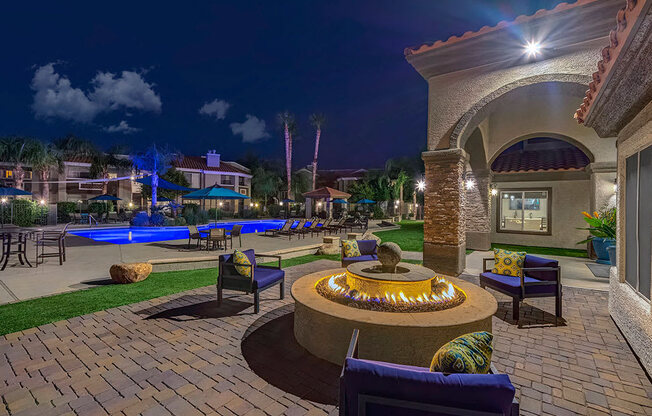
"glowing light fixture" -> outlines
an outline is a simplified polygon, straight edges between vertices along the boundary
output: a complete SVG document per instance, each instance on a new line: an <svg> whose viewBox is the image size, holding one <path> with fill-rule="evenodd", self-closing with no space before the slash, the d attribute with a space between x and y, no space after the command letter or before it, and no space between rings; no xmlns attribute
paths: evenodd
<svg viewBox="0 0 652 416"><path fill-rule="evenodd" d="M135 179L135 177L134 176L130 176L130 180L134 181Z"/></svg>
<svg viewBox="0 0 652 416"><path fill-rule="evenodd" d="M422 192L425 190L426 186L426 184L424 180L419 180L417 183L417 189Z"/></svg>
<svg viewBox="0 0 652 416"><path fill-rule="evenodd" d="M536 57L541 51L542 45L538 42L530 41L529 40L524 47L526 53L527 53L529 57Z"/></svg>
<svg viewBox="0 0 652 416"><path fill-rule="evenodd" d="M470 179L465 182L466 188L467 189L473 189L475 187L475 183L474 180Z"/></svg>
<svg viewBox="0 0 652 416"><path fill-rule="evenodd" d="M3 204L7 202L7 198L2 198L1 201Z"/></svg>
<svg viewBox="0 0 652 416"><path fill-rule="evenodd" d="M498 192L497 189L493 188L491 190L491 194L492 196L496 196Z"/></svg>
<svg viewBox="0 0 652 416"><path fill-rule="evenodd" d="M39 201L40 205L45 205L45 201L46 200L42 199Z"/></svg>
<svg viewBox="0 0 652 416"><path fill-rule="evenodd" d="M128 205L130 208L133 207L133 203L131 202L129 202Z"/></svg>

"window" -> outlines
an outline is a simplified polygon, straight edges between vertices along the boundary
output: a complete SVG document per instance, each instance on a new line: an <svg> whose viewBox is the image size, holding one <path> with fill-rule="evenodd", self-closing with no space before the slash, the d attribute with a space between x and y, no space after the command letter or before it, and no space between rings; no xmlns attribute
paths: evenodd
<svg viewBox="0 0 652 416"><path fill-rule="evenodd" d="M625 281L647 299L651 298L651 261L650 252L652 248L652 217L649 208L652 203L652 195L649 191L652 186L652 145L645 149L628 157L625 164Z"/></svg>
<svg viewBox="0 0 652 416"><path fill-rule="evenodd" d="M239 186L246 186L246 178L244 177L239 177Z"/></svg>
<svg viewBox="0 0 652 416"><path fill-rule="evenodd" d="M234 176L228 175L221 175L221 183L225 185L234 185Z"/></svg>
<svg viewBox="0 0 652 416"><path fill-rule="evenodd" d="M249 196L248 193L248 188L239 188L239 193L245 195Z"/></svg>
<svg viewBox="0 0 652 416"><path fill-rule="evenodd" d="M547 235L551 234L550 225L550 218L551 211L550 207L551 191L550 187L542 189L522 189L502 190L499 192L497 204L497 232L514 233L545 234Z"/></svg>

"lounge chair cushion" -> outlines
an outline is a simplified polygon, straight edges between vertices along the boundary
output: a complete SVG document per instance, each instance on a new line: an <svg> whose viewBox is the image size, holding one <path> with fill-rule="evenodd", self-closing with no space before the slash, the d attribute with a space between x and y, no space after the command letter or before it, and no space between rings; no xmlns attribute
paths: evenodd
<svg viewBox="0 0 652 416"><path fill-rule="evenodd" d="M456 338L442 346L435 354L431 363L430 371L434 372L453 373L486 374L489 372L493 350L492 345L493 335L489 332L484 331L466 334Z"/></svg>
<svg viewBox="0 0 652 416"><path fill-rule="evenodd" d="M235 249L233 255L233 260L234 264L236 264L235 268L238 273L243 276L247 277L251 277L252 269L252 264L247 255L239 250ZM237 266L241 264L243 266Z"/></svg>
<svg viewBox="0 0 652 416"><path fill-rule="evenodd" d="M480 281L488 286L496 288L516 296L521 296L520 277L502 275L490 272L486 272L481 274L480 275ZM554 294L557 290L556 285L552 284L547 285L526 286L525 291L525 295L542 294ZM525 274L524 281L526 283L540 282L542 280L535 279Z"/></svg>
<svg viewBox="0 0 652 416"><path fill-rule="evenodd" d="M342 258L342 261L347 262L351 262L372 261L377 261L378 259L377 255L367 254L369 255L363 255L355 257L346 257Z"/></svg>
<svg viewBox="0 0 652 416"><path fill-rule="evenodd" d="M358 240L358 246L362 255L373 255L377 254L377 244L376 240Z"/></svg>
<svg viewBox="0 0 652 416"><path fill-rule="evenodd" d="M515 390L506 374L447 374L430 372L428 368L417 367L350 358L346 358L340 388L344 393L344 402L339 405L345 408L345 414L358 414L358 395L365 394L380 397L474 410L506 414L510 414ZM368 404L366 410L367 415L394 415L405 409L398 410L390 404Z"/></svg>
<svg viewBox="0 0 652 416"><path fill-rule="evenodd" d="M359 249L358 242L355 240L342 240L343 251L344 253L344 257L357 257L361 256L360 247Z"/></svg>
<svg viewBox="0 0 652 416"><path fill-rule="evenodd" d="M254 272L254 282L253 289L262 288L279 281L283 279L286 273L283 270L270 268L256 268Z"/></svg>
<svg viewBox="0 0 652 416"><path fill-rule="evenodd" d="M535 256L531 255L526 255L524 265L525 268L531 268L546 267L555 268L559 267L558 261ZM558 272L555 270L551 271L526 271L526 274L531 277L539 280L556 281L558 277Z"/></svg>
<svg viewBox="0 0 652 416"><path fill-rule="evenodd" d="M494 249L494 267L492 270L493 273L510 276L520 276L521 270L524 266L524 262L526 254L525 252L517 252L500 249Z"/></svg>

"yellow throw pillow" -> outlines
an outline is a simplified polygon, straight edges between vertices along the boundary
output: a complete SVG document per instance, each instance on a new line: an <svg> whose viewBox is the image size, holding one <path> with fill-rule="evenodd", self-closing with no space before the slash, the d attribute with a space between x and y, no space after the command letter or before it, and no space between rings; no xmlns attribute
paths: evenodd
<svg viewBox="0 0 652 416"><path fill-rule="evenodd" d="M494 249L494 266L491 273L519 277L524 264L526 253L524 252L517 252L500 249Z"/></svg>
<svg viewBox="0 0 652 416"><path fill-rule="evenodd" d="M492 344L493 335L489 332L473 332L475 333L466 334L454 339L441 347L436 353L431 363L430 372L457 373L486 374L490 371L492 351L493 351Z"/></svg>
<svg viewBox="0 0 652 416"><path fill-rule="evenodd" d="M250 261L246 254L236 249L233 254L233 261L236 265L235 268L238 273L243 276L251 278L252 273L252 267L238 266L239 265L251 265Z"/></svg>
<svg viewBox="0 0 652 416"><path fill-rule="evenodd" d="M344 257L356 257L361 256L361 253L358 245L357 240L342 240L342 244L344 249Z"/></svg>

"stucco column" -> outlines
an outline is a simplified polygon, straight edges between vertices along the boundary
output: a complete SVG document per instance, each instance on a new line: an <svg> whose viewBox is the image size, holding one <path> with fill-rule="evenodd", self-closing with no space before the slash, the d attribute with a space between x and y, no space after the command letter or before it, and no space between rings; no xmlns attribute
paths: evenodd
<svg viewBox="0 0 652 416"><path fill-rule="evenodd" d="M616 207L616 200L615 181L617 174L617 169L616 162L595 162L588 165L586 169L590 176L590 212L599 210L606 206L612 207Z"/></svg>
<svg viewBox="0 0 652 416"><path fill-rule="evenodd" d="M489 169L466 170L465 182L466 180L464 210L466 226L466 248L477 250L489 250L491 247L491 220L490 216L491 210L490 183L491 185L492 175Z"/></svg>
<svg viewBox="0 0 652 416"><path fill-rule="evenodd" d="M462 149L446 149L442 150L428 151L421 154L425 164L425 170L426 188L424 192L424 246L423 253L424 265L440 273L458 276L465 268L466 231L465 227L463 175L468 158L468 154Z"/></svg>

